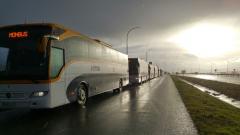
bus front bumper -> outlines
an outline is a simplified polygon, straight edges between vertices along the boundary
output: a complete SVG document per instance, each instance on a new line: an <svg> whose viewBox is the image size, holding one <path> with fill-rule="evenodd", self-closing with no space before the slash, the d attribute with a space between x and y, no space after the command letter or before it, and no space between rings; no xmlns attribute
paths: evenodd
<svg viewBox="0 0 240 135"><path fill-rule="evenodd" d="M43 99L41 98L30 98L32 99L22 100L0 100L0 109L5 109L20 108L29 108L36 109L40 108L38 109L43 108L50 108L48 100L47 101L44 97Z"/></svg>

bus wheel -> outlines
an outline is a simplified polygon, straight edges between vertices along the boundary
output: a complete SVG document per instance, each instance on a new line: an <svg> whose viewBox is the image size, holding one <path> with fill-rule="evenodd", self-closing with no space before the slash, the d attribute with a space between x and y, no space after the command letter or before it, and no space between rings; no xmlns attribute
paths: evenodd
<svg viewBox="0 0 240 135"><path fill-rule="evenodd" d="M87 98L87 91L84 85L81 84L77 90L77 103L82 106L84 106L86 104Z"/></svg>
<svg viewBox="0 0 240 135"><path fill-rule="evenodd" d="M119 82L119 86L118 91L121 92L123 88L123 83L122 78Z"/></svg>
<svg viewBox="0 0 240 135"><path fill-rule="evenodd" d="M113 90L113 93L118 93L122 91L122 85L123 87L122 80L120 80L119 83L119 87L118 88Z"/></svg>

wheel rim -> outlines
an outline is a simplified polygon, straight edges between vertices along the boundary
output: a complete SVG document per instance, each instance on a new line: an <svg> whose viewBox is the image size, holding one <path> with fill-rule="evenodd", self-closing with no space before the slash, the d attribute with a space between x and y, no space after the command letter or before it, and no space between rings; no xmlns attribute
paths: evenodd
<svg viewBox="0 0 240 135"><path fill-rule="evenodd" d="M84 105L86 101L86 92L85 91L81 86L78 90L77 95L78 99L78 103L81 105Z"/></svg>

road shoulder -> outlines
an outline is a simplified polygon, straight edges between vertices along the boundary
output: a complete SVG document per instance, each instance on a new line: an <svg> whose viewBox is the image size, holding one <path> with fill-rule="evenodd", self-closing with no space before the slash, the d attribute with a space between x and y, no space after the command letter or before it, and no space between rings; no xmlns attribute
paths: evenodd
<svg viewBox="0 0 240 135"><path fill-rule="evenodd" d="M186 107L198 130L199 134L204 134L202 135L208 134L217 135L221 134L228 135L235 135L239 134L240 128L240 109L238 109L215 98L211 96L206 93L202 92L196 88L195 88L188 84L181 81L176 77L172 77Z"/></svg>

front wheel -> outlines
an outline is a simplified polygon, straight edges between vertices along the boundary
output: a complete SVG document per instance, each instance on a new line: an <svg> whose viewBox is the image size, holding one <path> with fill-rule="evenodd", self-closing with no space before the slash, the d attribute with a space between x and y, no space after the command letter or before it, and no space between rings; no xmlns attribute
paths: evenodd
<svg viewBox="0 0 240 135"><path fill-rule="evenodd" d="M86 106L85 105L87 101L87 91L84 85L81 84L78 88L77 91L77 103L82 106Z"/></svg>

